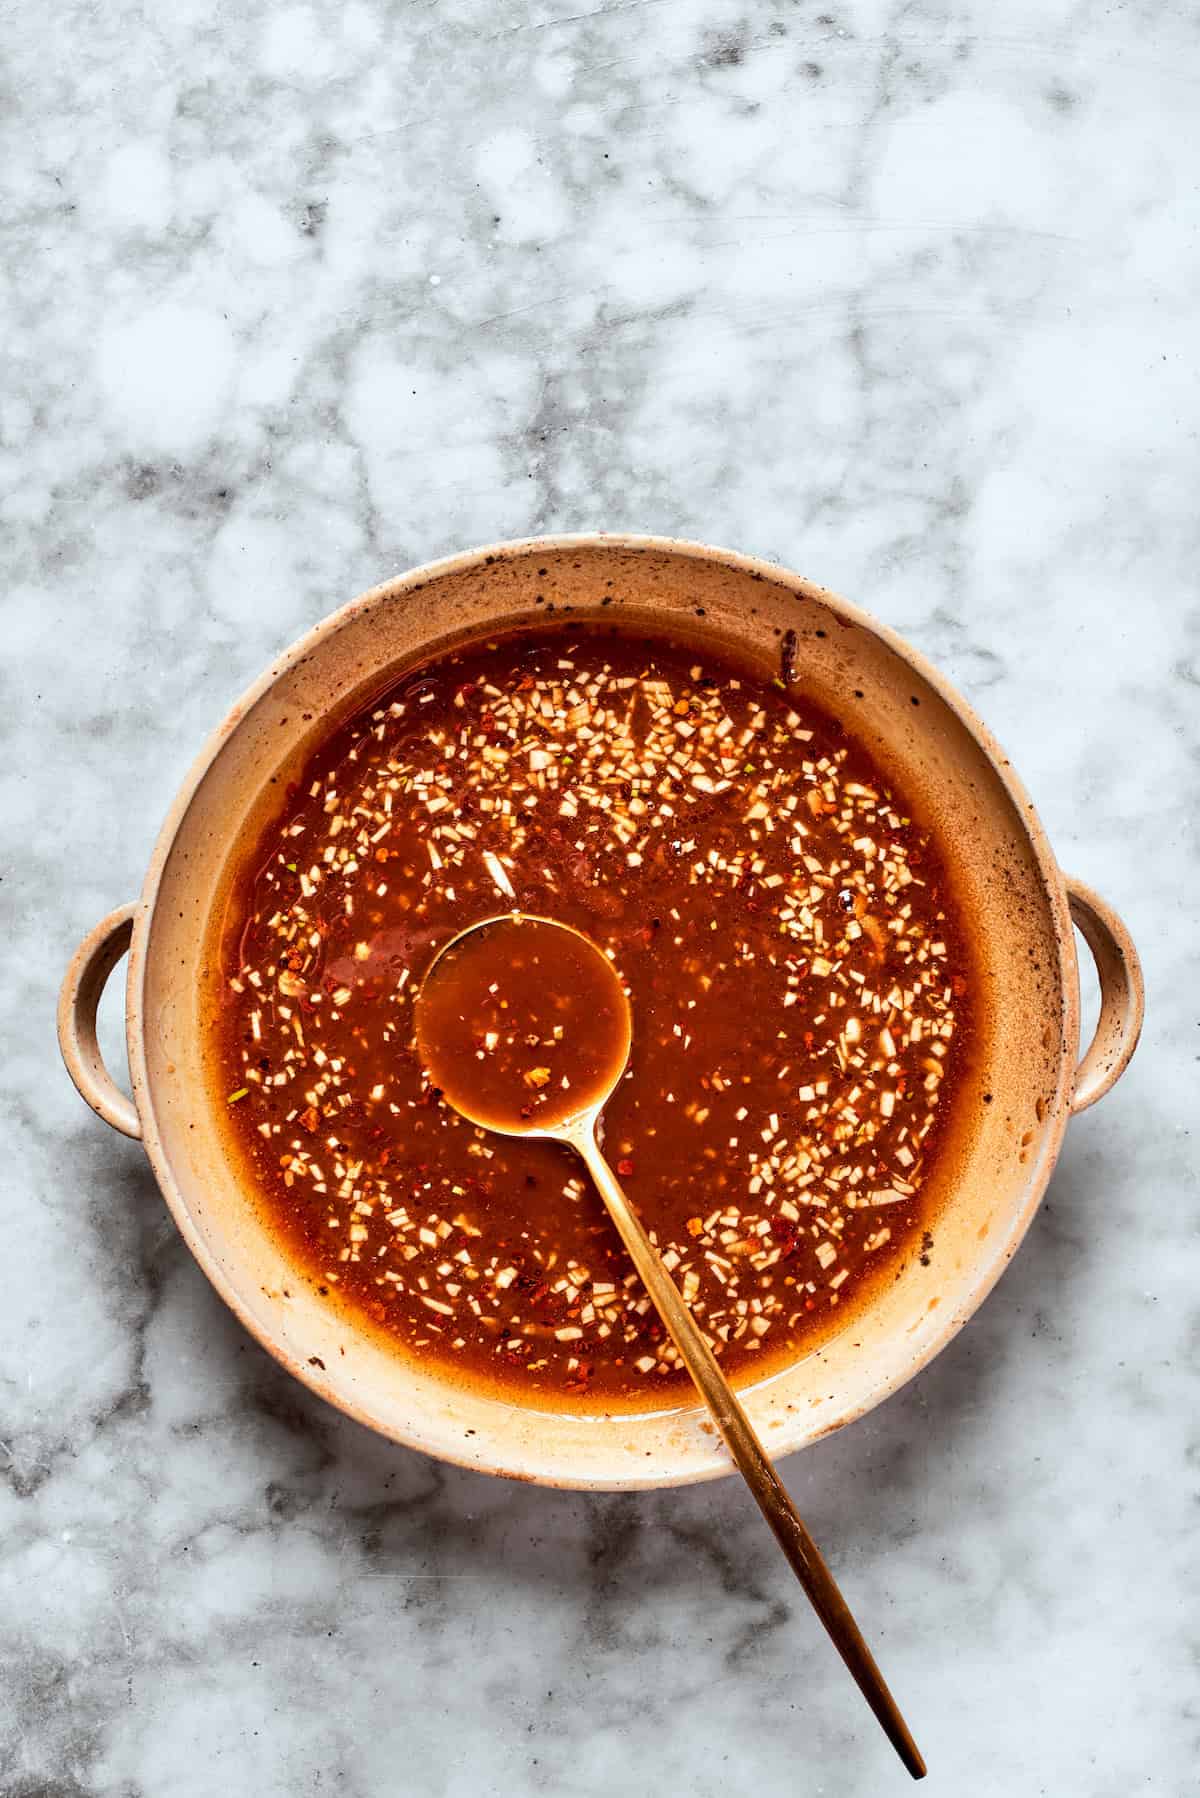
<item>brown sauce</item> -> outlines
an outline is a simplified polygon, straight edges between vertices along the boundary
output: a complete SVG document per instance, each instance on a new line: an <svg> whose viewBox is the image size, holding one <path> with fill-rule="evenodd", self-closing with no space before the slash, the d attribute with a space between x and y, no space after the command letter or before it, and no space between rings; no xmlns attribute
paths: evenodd
<svg viewBox="0 0 1200 1798"><path fill-rule="evenodd" d="M254 1197L313 1282L411 1353L529 1404L661 1405L686 1399L686 1377L580 1164L565 1147L478 1129L443 1103L417 1049L414 998L435 955L470 923L516 908L577 927L612 958L632 996L633 1042L629 1065L605 1111L605 1150L728 1373L756 1378L795 1358L917 1253L971 1041L971 967L940 852L863 748L808 698L701 649L575 626L475 644L407 676L324 744L234 880L223 936L223 998L211 1021L221 1100ZM499 1120L521 1092L563 1091L554 1028L582 1018L561 965L531 971L535 1045L510 1043L490 1076L477 964L463 955L460 1020L445 1020L432 1060L468 1072Z"/></svg>
<svg viewBox="0 0 1200 1798"><path fill-rule="evenodd" d="M625 1068L630 1031L629 1007L617 973L591 943L577 932L548 920L513 916L475 928L441 953L426 975L415 1003L415 1033L421 1063L439 1095L467 1118L491 1128L514 1133L548 1130L587 1111L605 1097Z"/></svg>

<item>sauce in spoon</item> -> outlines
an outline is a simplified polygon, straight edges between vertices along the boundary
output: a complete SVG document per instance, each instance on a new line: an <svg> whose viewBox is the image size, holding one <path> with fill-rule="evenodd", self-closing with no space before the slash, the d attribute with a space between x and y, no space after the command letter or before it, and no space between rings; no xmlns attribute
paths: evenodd
<svg viewBox="0 0 1200 1798"><path fill-rule="evenodd" d="M617 972L594 945L575 930L551 921L514 914L470 928L444 948L426 976L415 1010L418 1051L434 1085L456 1109L475 1122L503 1133L526 1134L551 1129L589 1109L612 1088L625 1066L630 1042L630 1009Z"/></svg>

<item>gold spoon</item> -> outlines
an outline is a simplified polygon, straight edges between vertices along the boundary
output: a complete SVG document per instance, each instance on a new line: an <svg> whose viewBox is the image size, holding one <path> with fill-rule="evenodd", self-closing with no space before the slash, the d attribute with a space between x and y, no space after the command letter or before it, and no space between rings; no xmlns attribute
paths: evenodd
<svg viewBox="0 0 1200 1798"><path fill-rule="evenodd" d="M600 1149L598 1135L603 1110L626 1069L633 1033L629 1000L613 965L586 935L554 920L516 912L482 920L452 938L432 961L416 997L416 1042L427 1072L444 1099L470 1122L504 1134L552 1140L568 1145L582 1157L640 1277L739 1469L805 1592L880 1724L913 1778L925 1776L925 1762L841 1593L734 1392ZM560 1041L573 1057L571 1082L553 1077ZM519 1017L505 997L519 986ZM519 1066L536 1056L549 1066ZM498 1027L481 1035L481 1020Z"/></svg>

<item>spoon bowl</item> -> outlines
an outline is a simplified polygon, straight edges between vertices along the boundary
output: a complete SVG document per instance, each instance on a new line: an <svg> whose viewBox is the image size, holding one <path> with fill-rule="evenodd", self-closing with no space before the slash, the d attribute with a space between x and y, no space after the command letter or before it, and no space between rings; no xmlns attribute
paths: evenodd
<svg viewBox="0 0 1200 1798"><path fill-rule="evenodd" d="M570 925L529 913L513 912L479 920L448 940L428 968L415 1002L417 1048L432 1083L449 1104L472 1123L505 1135L563 1139L568 1131L593 1126L626 1070L632 1039L632 1011L618 970L591 939Z"/></svg>

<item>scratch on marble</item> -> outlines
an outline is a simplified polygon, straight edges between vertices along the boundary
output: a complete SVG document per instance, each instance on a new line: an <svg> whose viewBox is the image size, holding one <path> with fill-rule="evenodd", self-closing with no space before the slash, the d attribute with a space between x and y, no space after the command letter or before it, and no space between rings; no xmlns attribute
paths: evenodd
<svg viewBox="0 0 1200 1798"><path fill-rule="evenodd" d="M602 7L572 15L566 15L540 20L528 20L506 27L501 31L487 34L482 41L494 42L520 35L549 30L560 26L609 18L655 6L674 4L674 0L623 0L619 4Z"/></svg>

